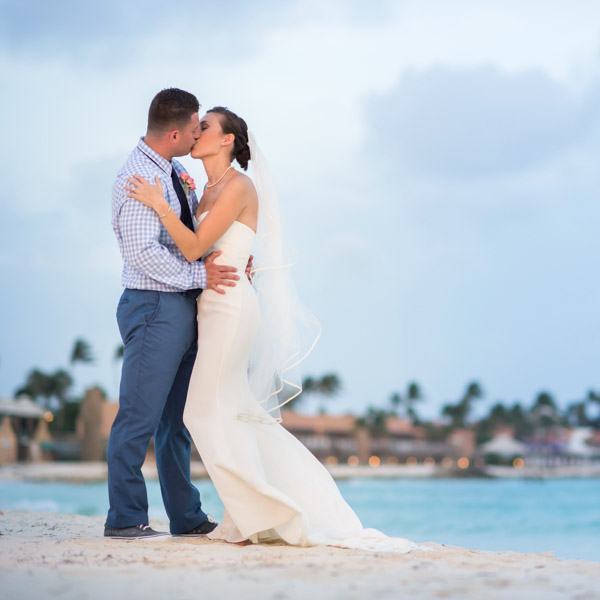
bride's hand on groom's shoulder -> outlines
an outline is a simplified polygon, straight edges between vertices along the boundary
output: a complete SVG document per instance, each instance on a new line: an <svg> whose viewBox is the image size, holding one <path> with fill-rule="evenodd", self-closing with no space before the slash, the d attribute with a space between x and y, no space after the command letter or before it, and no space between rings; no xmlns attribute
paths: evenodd
<svg viewBox="0 0 600 600"><path fill-rule="evenodd" d="M155 185L153 185L140 175L135 174L127 179L131 185L129 186L125 185L124 188L127 192L127 197L135 199L160 214L168 209L169 205L165 198L159 175L155 179Z"/></svg>
<svg viewBox="0 0 600 600"><path fill-rule="evenodd" d="M215 259L223 252L220 251L216 251L207 256L204 260L207 278L207 288L217 292L221 294L225 294L225 290L221 289L220 286L235 287L236 281L240 279L236 273L237 269L234 267L215 263Z"/></svg>

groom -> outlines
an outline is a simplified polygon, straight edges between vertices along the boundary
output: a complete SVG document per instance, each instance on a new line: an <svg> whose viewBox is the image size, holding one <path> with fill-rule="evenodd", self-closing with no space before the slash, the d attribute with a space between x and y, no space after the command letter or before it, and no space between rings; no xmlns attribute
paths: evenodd
<svg viewBox="0 0 600 600"><path fill-rule="evenodd" d="M111 430L107 449L109 505L104 536L131 539L168 535L152 530L148 525L148 499L141 470L150 440L154 435L155 454L162 495L172 534L199 535L208 533L216 527L214 519L202 511L199 493L190 480L191 439L182 419L189 381L197 350L196 299L203 288L225 293L219 286L235 286L236 268L216 264L214 260L219 253L213 253L202 262L188 263L161 224L160 217L141 203L126 196L127 177L137 173L153 183L159 175L171 208L187 226L193 229L192 217L198 205L196 195L182 177L185 169L172 158L187 155L200 135L198 99L190 93L174 88L161 91L153 99L149 109L147 133L139 142L118 174L112 190L112 223L123 260L122 283L125 288L117 308L117 320L124 346L124 353L119 398L119 409Z"/></svg>

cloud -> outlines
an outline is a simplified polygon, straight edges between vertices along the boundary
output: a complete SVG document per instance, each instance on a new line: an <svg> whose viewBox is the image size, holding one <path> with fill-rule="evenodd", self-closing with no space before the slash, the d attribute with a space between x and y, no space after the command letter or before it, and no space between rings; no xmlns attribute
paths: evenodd
<svg viewBox="0 0 600 600"><path fill-rule="evenodd" d="M205 40L220 41L214 60L227 56L242 42L246 51L260 43L260 36L256 36L257 30L266 30L279 20L285 12L286 2L273 3L266 0L255 0L251 3L240 0L221 0L217 2L199 2L192 0L180 0L167 4L158 0L146 0L142 2L123 2L119 0L104 0L100 2L82 2L78 0L4 0L0 5L0 46L9 54L61 58L70 62L92 64L104 68L139 58L139 53L158 50L165 52L201 52ZM172 34L176 34L177 43L173 43Z"/></svg>
<svg viewBox="0 0 600 600"><path fill-rule="evenodd" d="M376 210L369 213L368 223L379 226L371 262L366 285L395 299L395 305L383 300L364 322L362 338L370 348L377 348L382 382L392 387L401 375L418 379L433 398L459 390L469 378L479 377L496 398L529 400L543 384L561 396L578 394L594 377L595 353L587 341L600 327L597 310L600 289L591 276L600 247L595 231L600 214L597 200L600 120L597 113L599 81L592 79L583 91L558 82L541 70L525 69L509 75L494 67L436 67L407 71L390 90L364 102L367 132L362 164L372 183L369 199L377 198ZM387 328L387 335L378 338L364 327ZM369 297L357 291L360 304L368 306ZM360 380L356 385L367 393Z"/></svg>
<svg viewBox="0 0 600 600"><path fill-rule="evenodd" d="M565 85L559 84L538 68L514 74L504 74L493 66L461 69L442 67L407 72L393 89L370 100L367 105L370 148L384 150L386 154L385 165L394 164L429 176L470 178L524 170L534 167L583 139L600 114L600 86L594 86L584 95L574 95Z"/></svg>

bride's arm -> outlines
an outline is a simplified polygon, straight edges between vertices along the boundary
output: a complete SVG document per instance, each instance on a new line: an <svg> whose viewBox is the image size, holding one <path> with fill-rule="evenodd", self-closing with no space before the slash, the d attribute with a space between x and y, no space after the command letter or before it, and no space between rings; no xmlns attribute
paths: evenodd
<svg viewBox="0 0 600 600"><path fill-rule="evenodd" d="M128 197L135 199L155 210L165 228L186 259L191 263L204 255L211 247L227 230L242 211L247 203L248 199L246 178L242 177L232 179L225 187L221 193L217 203L211 210L209 215L201 222L196 233L189 229L172 210L163 193L160 177L156 176L156 185L152 185L139 175L128 178L133 187L126 187Z"/></svg>

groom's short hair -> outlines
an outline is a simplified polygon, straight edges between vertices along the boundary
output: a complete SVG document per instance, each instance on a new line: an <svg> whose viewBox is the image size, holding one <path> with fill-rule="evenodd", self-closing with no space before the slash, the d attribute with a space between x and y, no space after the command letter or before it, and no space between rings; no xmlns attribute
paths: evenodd
<svg viewBox="0 0 600 600"><path fill-rule="evenodd" d="M198 100L193 94L177 88L168 88L163 90L156 94L151 103L148 114L148 132L155 133L164 133L173 129L181 129L188 124L193 114L198 112L200 106Z"/></svg>

